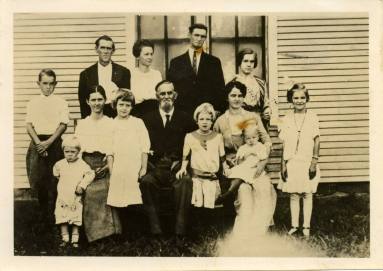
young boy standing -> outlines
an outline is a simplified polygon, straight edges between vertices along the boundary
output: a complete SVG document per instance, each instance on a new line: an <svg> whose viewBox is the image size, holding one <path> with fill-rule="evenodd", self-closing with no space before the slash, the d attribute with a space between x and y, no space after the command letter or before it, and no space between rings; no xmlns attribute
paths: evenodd
<svg viewBox="0 0 383 271"><path fill-rule="evenodd" d="M53 210L57 192L56 188L57 184L53 176L52 170L55 163L64 157L61 147L62 142L61 136L66 130L69 119L69 114L68 103L60 97L53 95L54 90L57 83L55 71L48 69L42 69L39 74L37 83L41 91L41 95L32 99L27 105L26 128L28 133L31 138L31 142L27 154L26 159L27 173L31 188L32 195L37 196L39 203L42 216L48 223L54 223Z"/></svg>

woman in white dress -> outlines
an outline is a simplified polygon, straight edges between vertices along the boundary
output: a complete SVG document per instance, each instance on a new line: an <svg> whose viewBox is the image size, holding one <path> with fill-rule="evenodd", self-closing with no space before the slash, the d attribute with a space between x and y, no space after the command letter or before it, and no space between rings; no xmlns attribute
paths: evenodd
<svg viewBox="0 0 383 271"><path fill-rule="evenodd" d="M96 86L90 90L87 98L87 102L91 109L91 114L78 122L75 133L80 141L82 148L82 159L96 172L95 180L87 187L84 198L83 219L84 229L89 242L93 241L115 234L121 233L121 225L116 211L106 204L109 185L109 171L111 163L112 154L111 145L111 136L113 132L113 120L103 114L103 110L106 99L105 91L102 86Z"/></svg>
<svg viewBox="0 0 383 271"><path fill-rule="evenodd" d="M244 238L255 233L262 234L266 231L269 225L272 224L272 219L276 204L276 194L269 178L264 178L262 182L257 182L255 190L252 185L239 179L229 179L231 186L228 192L224 193L226 196L235 194L232 188L240 182L237 196L234 203L237 215L235 221L233 232ZM242 108L243 102L246 95L246 86L237 81L231 81L225 87L225 94L227 98L229 106L228 110L218 118L214 125L214 130L223 134L227 164L234 164L233 161L240 146L244 145L243 130L248 122L257 127L258 136L260 140L266 148L266 152L268 157L272 143L269 136L263 126L259 114L247 111ZM264 170L267 163L263 162L258 164L254 178L258 178ZM259 221L265 221L266 225L259 225ZM266 217L270 219L263 219Z"/></svg>
<svg viewBox="0 0 383 271"><path fill-rule="evenodd" d="M134 106L135 102L133 94L129 91L119 90L113 102L113 107L116 108L117 116L113 121L112 146L112 151L113 157L110 184L107 201L108 205L119 208L120 217L123 226L127 225L127 221L126 207L130 205L142 204L142 198L138 180L146 174L148 155L150 148L150 139L146 128L144 122L140 119L130 115L131 110Z"/></svg>
<svg viewBox="0 0 383 271"><path fill-rule="evenodd" d="M149 112L157 108L157 100L155 94L155 87L162 79L161 73L157 70L151 68L153 60L154 49L154 45L151 41L143 39L136 41L133 47L132 52L137 61L137 67L132 70L131 77L131 90L133 93L135 100L135 105L132 111L132 115L139 117L143 116L147 112Z"/></svg>

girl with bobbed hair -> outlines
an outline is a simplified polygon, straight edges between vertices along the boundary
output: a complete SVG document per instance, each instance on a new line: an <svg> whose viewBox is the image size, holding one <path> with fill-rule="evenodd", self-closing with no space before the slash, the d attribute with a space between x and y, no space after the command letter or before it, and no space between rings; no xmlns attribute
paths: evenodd
<svg viewBox="0 0 383 271"><path fill-rule="evenodd" d="M247 111L259 113L262 119L265 128L267 129L270 118L270 113L268 93L265 81L261 79L254 75L254 70L257 66L258 63L257 54L253 49L249 48L245 48L238 52L236 60L236 64L238 68L238 73L233 79L234 81L238 81L244 84L247 88L247 92L244 98L243 106Z"/></svg>
<svg viewBox="0 0 383 271"><path fill-rule="evenodd" d="M157 70L151 68L152 63L153 63L154 45L150 40L142 39L135 42L132 49L132 53L136 60L137 67L132 70L131 79L131 90L135 98L136 105L132 111L132 115L140 117L149 111L154 110L157 106L157 102L155 92L155 88L156 84L162 80L162 74Z"/></svg>

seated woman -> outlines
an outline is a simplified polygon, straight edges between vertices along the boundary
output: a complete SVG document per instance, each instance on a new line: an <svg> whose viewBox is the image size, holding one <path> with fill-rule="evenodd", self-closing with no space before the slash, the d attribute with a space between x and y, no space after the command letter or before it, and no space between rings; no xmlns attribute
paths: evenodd
<svg viewBox="0 0 383 271"><path fill-rule="evenodd" d="M240 146L244 145L244 139L242 135L244 128L251 122L260 140L264 145L266 149L266 155L268 156L270 152L270 148L272 144L269 136L264 128L259 114L247 111L242 108L243 102L246 95L246 86L237 81L231 81L225 87L225 94L227 98L229 106L228 110L218 118L214 125L214 130L223 134L227 164L234 165L236 154ZM238 193L235 204L237 214L233 231L240 233L241 231L253 229L254 225L248 221L255 221L253 218L260 214L260 212L267 214L262 216L271 218L267 222L267 227L271 224L276 202L276 196L275 191L271 183L269 178L257 183L256 189L250 184L245 182L241 179L229 179L231 185L226 196L235 195L236 189L239 185ZM266 165L267 159L262 162L258 162L253 178L258 178L264 171ZM264 227L258 227L258 230L264 231ZM262 207L257 203L262 202ZM258 198L258 201L253 200Z"/></svg>
<svg viewBox="0 0 383 271"><path fill-rule="evenodd" d="M145 113L150 112L154 110L158 107L156 96L155 87L162 79L161 73L157 70L151 68L153 60L154 49L154 45L151 41L143 39L136 41L133 47L132 52L137 62L137 67L132 70L131 79L131 90L135 98L135 106L132 110L132 116L142 117Z"/></svg>
<svg viewBox="0 0 383 271"><path fill-rule="evenodd" d="M261 79L254 75L254 70L257 66L257 54L251 48L246 48L238 52L237 56L237 60L238 74L232 79L242 83L246 86L247 90L244 98L243 107L247 111L259 113L262 119L263 125L267 129L269 125L270 115L269 101L268 94L265 81Z"/></svg>
<svg viewBox="0 0 383 271"><path fill-rule="evenodd" d="M82 148L82 159L95 171L96 175L95 180L87 187L83 204L83 222L85 233L89 242L93 241L115 234L121 233L121 227L117 212L107 205L107 200L109 185L109 168L111 164L112 157L111 142L111 136L113 132L113 120L103 115L103 109L106 99L105 91L102 86L96 86L90 90L86 100L91 109L91 114L83 120L80 120L76 128L75 134L80 141Z"/></svg>

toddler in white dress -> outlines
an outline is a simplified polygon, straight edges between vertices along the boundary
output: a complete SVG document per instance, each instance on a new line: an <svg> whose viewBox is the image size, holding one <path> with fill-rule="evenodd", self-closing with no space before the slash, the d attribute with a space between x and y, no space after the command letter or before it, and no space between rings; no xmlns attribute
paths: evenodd
<svg viewBox="0 0 383 271"><path fill-rule="evenodd" d="M63 246L67 244L70 238L69 231L69 225L72 225L72 231L71 242L74 247L78 247L79 233L79 228L82 224L82 195L89 184L93 181L95 174L88 164L78 157L79 153L81 149L79 140L75 137L70 137L63 140L62 147L65 158L57 162L56 163L53 168L53 175L59 179L57 187L57 191L58 193L56 202L55 213L56 224L60 225L62 241L61 245Z"/></svg>

